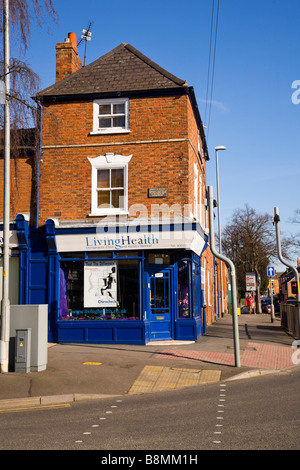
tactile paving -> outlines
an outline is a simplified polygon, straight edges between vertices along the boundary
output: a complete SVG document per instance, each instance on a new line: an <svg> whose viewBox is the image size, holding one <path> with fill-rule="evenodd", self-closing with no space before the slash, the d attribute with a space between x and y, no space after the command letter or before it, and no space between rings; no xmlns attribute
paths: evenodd
<svg viewBox="0 0 300 470"><path fill-rule="evenodd" d="M145 366L137 379L133 384L129 391L129 394L146 393L148 392L161 391L168 389L176 389L185 387L194 386L206 383L218 382L221 377L221 370L207 370L195 369L153 366Z"/></svg>

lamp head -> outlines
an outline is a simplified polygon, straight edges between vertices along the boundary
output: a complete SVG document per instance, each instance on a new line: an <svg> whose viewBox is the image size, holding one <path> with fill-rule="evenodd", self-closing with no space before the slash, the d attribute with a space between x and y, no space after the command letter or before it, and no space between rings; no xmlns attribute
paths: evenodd
<svg viewBox="0 0 300 470"><path fill-rule="evenodd" d="M224 146L219 146L215 147L216 152L217 151L222 150L226 150L226 147Z"/></svg>

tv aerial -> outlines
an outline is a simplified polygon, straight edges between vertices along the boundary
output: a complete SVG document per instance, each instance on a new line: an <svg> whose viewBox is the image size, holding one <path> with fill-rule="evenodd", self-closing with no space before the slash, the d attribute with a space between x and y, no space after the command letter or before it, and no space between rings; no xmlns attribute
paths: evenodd
<svg viewBox="0 0 300 470"><path fill-rule="evenodd" d="M91 39L92 34L91 31L92 22L89 22L87 29L83 29L82 32L81 38L77 45L78 46L80 45L82 41L85 41L85 47L84 58L84 62L83 66L85 66L86 58L87 41L90 41Z"/></svg>

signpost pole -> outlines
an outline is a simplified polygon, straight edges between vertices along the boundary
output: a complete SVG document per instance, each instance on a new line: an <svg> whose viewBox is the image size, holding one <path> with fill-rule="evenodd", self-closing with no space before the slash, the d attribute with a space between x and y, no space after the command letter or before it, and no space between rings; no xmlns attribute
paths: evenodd
<svg viewBox="0 0 300 470"><path fill-rule="evenodd" d="M274 267L269 266L267 269L267 274L269 278L269 285L271 301L271 321L273 324L275 316L274 315L274 311L273 292L273 284L272 280L274 275L275 275L275 271Z"/></svg>

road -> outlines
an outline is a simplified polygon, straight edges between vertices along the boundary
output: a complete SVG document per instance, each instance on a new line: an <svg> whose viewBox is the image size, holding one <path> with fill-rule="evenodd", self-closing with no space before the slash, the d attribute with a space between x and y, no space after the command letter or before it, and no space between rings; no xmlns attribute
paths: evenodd
<svg viewBox="0 0 300 470"><path fill-rule="evenodd" d="M130 451L145 450L150 451L251 450L300 450L299 436L300 414L299 400L300 396L299 386L300 368L296 367L284 372L236 381L230 381L178 390L141 395L129 395L102 400L43 407L37 409L7 410L1 413L0 450L77 450Z"/></svg>

